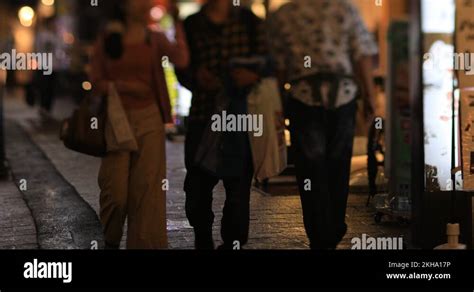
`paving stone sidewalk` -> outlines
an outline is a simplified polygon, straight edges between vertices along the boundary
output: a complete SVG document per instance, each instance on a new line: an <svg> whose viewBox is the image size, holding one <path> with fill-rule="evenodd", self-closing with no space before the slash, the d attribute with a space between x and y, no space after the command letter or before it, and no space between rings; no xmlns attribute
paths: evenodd
<svg viewBox="0 0 474 292"><path fill-rule="evenodd" d="M0 249L36 249L38 248L36 227L32 215L23 198L22 194L13 182L8 179L0 180Z"/></svg>
<svg viewBox="0 0 474 292"><path fill-rule="evenodd" d="M24 114L28 109L21 105L17 98L13 97L7 100L7 115L16 119L27 131L31 138L35 142L61 174L77 191L88 204L97 212L99 200L99 190L97 184L97 176L100 160L66 150L58 138L58 124L53 122L47 124L41 123L34 114ZM300 201L296 189L292 195L280 196L269 195L256 190L252 191L251 208L250 237L247 249L308 249L308 243L303 226ZM183 159L184 147L183 142L167 142L168 179L170 180L170 190L167 194L167 207L169 242L170 249L191 249L193 245L193 234L185 216L184 206L185 196L182 188L186 172ZM374 223L373 212L365 206L366 196L351 194L347 211L348 233L339 248L348 250L351 246L351 239L366 234L370 236L388 236L393 237L407 234L407 228L394 223L381 225ZM220 244L220 221L224 199L224 190L221 183L215 190L214 209L216 216L214 231L216 244ZM56 116L65 116L69 113L65 109L72 108L66 100L58 100L57 105L62 110Z"/></svg>

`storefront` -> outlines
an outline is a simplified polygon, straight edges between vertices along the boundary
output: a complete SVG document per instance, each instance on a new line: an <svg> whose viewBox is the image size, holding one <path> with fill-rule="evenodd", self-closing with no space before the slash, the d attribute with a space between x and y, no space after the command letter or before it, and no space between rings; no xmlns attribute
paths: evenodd
<svg viewBox="0 0 474 292"><path fill-rule="evenodd" d="M385 109L384 144L385 152L384 171L388 184L388 195L391 200L390 209L398 211L407 211L412 233L411 246L431 249L446 242L446 227L448 223L460 223L460 241L472 249L472 189L473 158L472 112L472 89L474 85L472 70L473 31L474 25L470 19L473 13L474 1L436 0L403 1L385 0L381 6L373 5L373 1L353 1L359 8L369 29L376 35L380 49L379 62L375 75L385 80L385 89L379 100Z"/></svg>
<svg viewBox="0 0 474 292"><path fill-rule="evenodd" d="M404 211L412 229L411 246L431 249L446 242L446 224L451 223L460 223L460 240L470 248L472 244L472 214L473 166L472 103L474 80L471 68L474 33L474 25L471 20L474 1L436 0L404 1L386 0L379 6L372 1L355 1L368 27L377 40L380 50L377 67L374 71L377 81L383 80L384 90L380 91L378 103L384 118L384 175L388 182L387 191L390 211ZM272 11L286 1L268 1L265 5ZM365 135L363 127L358 135ZM401 213L391 212L396 215Z"/></svg>
<svg viewBox="0 0 474 292"><path fill-rule="evenodd" d="M472 24L471 20L473 1L461 1L447 0L437 1L424 0L412 2L410 61L411 61L411 105L413 116L412 123L412 148L413 162L412 166L413 222L413 239L415 244L423 248L431 248L445 241L446 223L460 223L461 241L472 248L472 161L471 157L472 149L471 117L472 107L470 88L474 86L468 67L464 68L465 64L470 65L470 53L474 47L472 43Z"/></svg>

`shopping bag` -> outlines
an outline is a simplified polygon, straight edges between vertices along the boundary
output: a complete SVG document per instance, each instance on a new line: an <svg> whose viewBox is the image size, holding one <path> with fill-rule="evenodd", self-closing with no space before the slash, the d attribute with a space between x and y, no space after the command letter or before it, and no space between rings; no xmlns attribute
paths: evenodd
<svg viewBox="0 0 474 292"><path fill-rule="evenodd" d="M257 136L253 133L249 133L249 137L254 165L255 178L261 181L278 175L287 168L287 151L285 139L285 122L281 98L277 80L274 78L265 78L257 85L252 90L248 97L248 113L254 116L259 115L263 115L263 132L261 136Z"/></svg>
<svg viewBox="0 0 474 292"><path fill-rule="evenodd" d="M223 153L222 149L224 137L222 131L212 131L212 124L213 122L211 118L207 124L201 138L201 141L195 155L194 161L194 165L215 176L219 176L219 173L223 166ZM228 95L224 89L218 92L216 100L216 113L220 113L225 110L228 110L230 100Z"/></svg>
<svg viewBox="0 0 474 292"><path fill-rule="evenodd" d="M107 109L107 117L105 133L107 144L107 152L118 151L138 151L138 145L134 133L131 128L127 115L123 107L118 91L113 83L109 83Z"/></svg>

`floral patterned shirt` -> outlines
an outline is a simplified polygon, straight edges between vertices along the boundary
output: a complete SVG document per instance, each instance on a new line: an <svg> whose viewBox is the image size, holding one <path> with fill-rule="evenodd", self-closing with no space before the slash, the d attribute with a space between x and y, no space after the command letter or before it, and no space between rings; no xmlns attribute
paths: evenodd
<svg viewBox="0 0 474 292"><path fill-rule="evenodd" d="M357 85L353 77L353 62L364 56L372 56L377 54L378 50L372 35L368 30L355 6L348 0L295 0L286 4L268 18L268 29L271 51L279 69L284 71L288 80L292 83L291 92L292 97L310 106L328 106L330 99L328 92L333 91L332 107L339 107L352 101L357 96ZM326 82L319 76L337 76L337 84Z"/></svg>

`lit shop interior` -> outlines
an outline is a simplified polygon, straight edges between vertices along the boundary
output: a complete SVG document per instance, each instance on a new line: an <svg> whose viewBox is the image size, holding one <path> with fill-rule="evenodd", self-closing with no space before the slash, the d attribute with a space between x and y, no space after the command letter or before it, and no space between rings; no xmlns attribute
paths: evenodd
<svg viewBox="0 0 474 292"><path fill-rule="evenodd" d="M358 118L351 177L351 193L367 195L368 208L373 208L374 220L380 225L389 220L409 228L410 246L431 249L446 242L446 227L448 223L458 223L460 227L460 241L472 249L472 191L474 187L474 136L473 117L474 75L454 67L461 64L450 57L457 52L471 52L474 48L474 26L468 19L474 15L474 1L436 0L353 0L379 46L379 54L375 60L374 79L377 86L377 111L383 119L383 128L370 131L365 123L361 112ZM64 43L63 49L59 54L61 62L58 67L62 72L61 89L71 91L78 102L92 88L87 78L88 58L101 16L100 10L90 6L90 1L58 0L26 1L10 0L15 13L8 13L6 9L0 9L0 27L10 27L13 33L10 43L19 51L29 51L33 45L36 26L43 19L55 13ZM191 100L191 93L179 85L172 69L168 69L167 76L177 128L176 139L186 131L186 120ZM282 0L240 0L241 5L247 6L262 19L289 1ZM171 20L166 14L167 0L157 0L156 5L150 13L153 20L172 33ZM202 1L178 1L182 18L198 11ZM282 181L291 181L292 171L290 167L281 178L259 183L259 188L271 188ZM16 72L15 76L7 76L9 83L22 84L27 83L30 77L27 72ZM287 142L291 160L291 133L287 133ZM0 38L5 43L8 38L5 31L0 31Z"/></svg>

